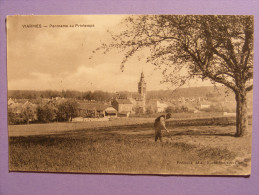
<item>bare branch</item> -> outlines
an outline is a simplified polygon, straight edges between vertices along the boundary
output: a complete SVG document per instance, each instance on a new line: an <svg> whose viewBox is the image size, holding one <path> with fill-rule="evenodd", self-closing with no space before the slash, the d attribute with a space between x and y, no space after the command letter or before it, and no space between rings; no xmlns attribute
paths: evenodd
<svg viewBox="0 0 259 195"><path fill-rule="evenodd" d="M253 89L253 85L251 85L247 87L246 90L247 91L251 91Z"/></svg>

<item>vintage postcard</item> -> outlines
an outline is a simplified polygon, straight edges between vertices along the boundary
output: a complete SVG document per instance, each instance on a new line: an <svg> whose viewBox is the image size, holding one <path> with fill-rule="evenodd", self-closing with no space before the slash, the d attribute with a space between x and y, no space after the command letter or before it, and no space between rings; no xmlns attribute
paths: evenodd
<svg viewBox="0 0 259 195"><path fill-rule="evenodd" d="M9 153L9 167L10 171L123 174L202 175L235 175L246 176L251 174L252 113L253 91L254 17L249 15L73 15L56 16L10 16L6 17L7 41L8 112Z"/></svg>

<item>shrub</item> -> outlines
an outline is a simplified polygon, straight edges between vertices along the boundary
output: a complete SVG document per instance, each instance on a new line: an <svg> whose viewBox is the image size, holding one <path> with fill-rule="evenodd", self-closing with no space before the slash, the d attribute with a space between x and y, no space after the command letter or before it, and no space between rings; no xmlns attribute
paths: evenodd
<svg viewBox="0 0 259 195"><path fill-rule="evenodd" d="M165 111L168 113L182 113L190 111L189 110L188 106L184 105L175 105L173 106L168 106Z"/></svg>
<svg viewBox="0 0 259 195"><path fill-rule="evenodd" d="M54 105L46 104L44 105L39 105L37 108L37 113L38 121L41 122L45 123L50 122L56 120L57 114L57 109Z"/></svg>
<svg viewBox="0 0 259 195"><path fill-rule="evenodd" d="M78 102L77 102L74 100L67 100L61 103L56 107L58 108L57 117L58 121L67 121L71 120L72 122L72 118L78 116Z"/></svg>

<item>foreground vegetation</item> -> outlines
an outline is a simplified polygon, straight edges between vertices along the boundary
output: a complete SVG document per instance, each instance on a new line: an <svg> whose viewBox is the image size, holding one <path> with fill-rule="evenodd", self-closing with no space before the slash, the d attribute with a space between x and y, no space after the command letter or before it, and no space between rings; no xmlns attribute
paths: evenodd
<svg viewBox="0 0 259 195"><path fill-rule="evenodd" d="M9 138L9 167L11 171L65 172L103 173L154 174L225 174L223 175L236 174L246 175L250 173L251 150L251 124L249 127L249 133L240 139L233 136L235 132L234 119L195 119L188 122L185 120L169 122L168 126L172 131L170 135L164 134L163 142L154 142L152 123L143 123L137 126L136 124L86 128L63 132L62 131L51 134L28 136L18 136Z"/></svg>

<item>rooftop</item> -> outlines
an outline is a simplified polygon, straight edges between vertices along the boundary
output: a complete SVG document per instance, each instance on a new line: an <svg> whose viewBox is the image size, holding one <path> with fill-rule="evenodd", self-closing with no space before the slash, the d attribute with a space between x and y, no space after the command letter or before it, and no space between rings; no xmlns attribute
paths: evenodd
<svg viewBox="0 0 259 195"><path fill-rule="evenodd" d="M107 104L93 103L79 103L79 107L80 109L91 110L95 110L102 111L108 108L109 107L110 107L112 106Z"/></svg>
<svg viewBox="0 0 259 195"><path fill-rule="evenodd" d="M132 104L132 102L128 99L116 99L116 101L120 104Z"/></svg>

